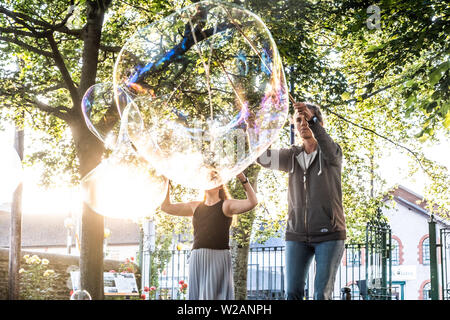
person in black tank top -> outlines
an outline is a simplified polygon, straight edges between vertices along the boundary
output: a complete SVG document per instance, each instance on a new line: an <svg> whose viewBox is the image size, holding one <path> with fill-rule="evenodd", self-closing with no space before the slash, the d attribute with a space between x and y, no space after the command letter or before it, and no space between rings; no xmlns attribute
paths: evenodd
<svg viewBox="0 0 450 320"><path fill-rule="evenodd" d="M170 184L164 201L161 206L161 210L169 214L178 216L193 217L194 241L189 263L189 275L188 300L233 300L234 296L231 256L229 249L229 232L233 215L244 213L253 209L258 202L255 192L243 173L236 175L243 185L246 193L247 199L231 199L228 195L226 188L222 186L206 191L204 201L194 201L182 203L170 203Z"/></svg>
<svg viewBox="0 0 450 320"><path fill-rule="evenodd" d="M224 200L220 200L216 204L209 206L201 202L196 209L193 216L194 238L193 249L205 248L222 250L229 249L229 229L233 218L225 216L222 208Z"/></svg>

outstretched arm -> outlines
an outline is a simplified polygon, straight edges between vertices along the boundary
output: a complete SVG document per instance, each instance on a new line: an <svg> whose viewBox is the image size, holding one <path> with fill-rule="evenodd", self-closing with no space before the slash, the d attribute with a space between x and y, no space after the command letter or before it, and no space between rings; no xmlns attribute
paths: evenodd
<svg viewBox="0 0 450 320"><path fill-rule="evenodd" d="M165 200L163 202L161 205L161 210L168 214L174 215L177 216L187 216L185 217L193 216L194 212L200 201L195 201L183 203L171 203L170 198L170 182L169 184Z"/></svg>
<svg viewBox="0 0 450 320"><path fill-rule="evenodd" d="M275 170L279 170L287 172L290 170L290 166L289 166L292 153L291 149L285 149L285 148L277 150L278 149L272 149L269 147L266 151L262 153L262 155L257 158L256 162L262 166L266 168Z"/></svg>
<svg viewBox="0 0 450 320"><path fill-rule="evenodd" d="M258 203L257 196L248 180L242 172L237 177L243 184L247 197L247 199L239 200L241 199L228 199L224 201L223 208L224 214L229 217L231 217L236 214L244 213L253 209Z"/></svg>

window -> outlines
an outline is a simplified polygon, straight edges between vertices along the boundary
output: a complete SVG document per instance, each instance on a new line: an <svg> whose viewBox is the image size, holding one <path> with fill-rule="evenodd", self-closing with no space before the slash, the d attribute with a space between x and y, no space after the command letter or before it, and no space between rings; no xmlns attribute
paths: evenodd
<svg viewBox="0 0 450 320"><path fill-rule="evenodd" d="M430 263L430 252L429 237L428 237L422 241L422 263L425 265L429 265Z"/></svg>
<svg viewBox="0 0 450 320"><path fill-rule="evenodd" d="M429 282L427 283L423 286L423 300L431 300L431 283Z"/></svg>
<svg viewBox="0 0 450 320"><path fill-rule="evenodd" d="M400 263L400 246L398 241L394 238L392 238L392 246L391 259L392 265L399 265Z"/></svg>

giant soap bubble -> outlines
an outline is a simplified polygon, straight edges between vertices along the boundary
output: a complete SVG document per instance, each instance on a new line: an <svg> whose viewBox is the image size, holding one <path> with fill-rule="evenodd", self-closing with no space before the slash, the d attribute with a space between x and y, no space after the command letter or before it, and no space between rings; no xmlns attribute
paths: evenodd
<svg viewBox="0 0 450 320"><path fill-rule="evenodd" d="M151 216L164 199L168 182L166 178L158 173L151 167L147 161L138 155L128 137L127 130L127 121L130 120L134 125L139 123L140 115L132 102L126 108L122 108L128 100L127 96L120 91L122 100L116 106L112 102L113 90L112 85L99 83L89 88L83 97L82 108L87 126L96 137L105 143L106 147L112 150L109 156L105 159L82 179L83 200L94 211L105 216L116 218L139 218Z"/></svg>
<svg viewBox="0 0 450 320"><path fill-rule="evenodd" d="M120 116L127 105L130 99L122 89L116 87L117 95L114 94L114 88L112 83L98 83L90 87L83 96L81 105L82 111L86 124L91 132L99 139L103 142L106 148L111 149L116 145L119 131L120 129Z"/></svg>
<svg viewBox="0 0 450 320"><path fill-rule="evenodd" d="M70 298L70 300L92 300L91 295L87 292L89 291L83 290L77 290L73 292Z"/></svg>
<svg viewBox="0 0 450 320"><path fill-rule="evenodd" d="M156 208L161 204L164 199L167 188L167 180L162 176L157 174L146 162L141 160L135 155L129 153L124 157L112 156L104 160L93 170L83 178L82 183L84 197L84 201L91 209L104 216L115 218L125 218L132 219L152 216Z"/></svg>
<svg viewBox="0 0 450 320"><path fill-rule="evenodd" d="M288 112L288 92L281 61L276 45L269 31L259 17L247 10L231 4L214 1L203 1L187 7L136 32L124 45L116 61L114 72L114 86L123 88L132 99L137 112L133 118L137 123L128 118L128 135L139 153L149 161L156 169L175 182L195 189L210 189L226 182L250 165L275 140L286 120Z"/></svg>

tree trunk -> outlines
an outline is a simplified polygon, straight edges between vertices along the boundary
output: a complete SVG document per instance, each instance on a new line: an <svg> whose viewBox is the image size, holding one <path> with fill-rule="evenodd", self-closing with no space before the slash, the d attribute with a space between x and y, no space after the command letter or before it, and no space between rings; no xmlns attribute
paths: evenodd
<svg viewBox="0 0 450 320"><path fill-rule="evenodd" d="M22 214L22 197L23 183L21 181L14 192L11 209L10 239L9 264L9 284L8 288L9 300L19 300L20 284L20 280L19 273L21 257L21 236ZM15 148L21 160L23 159L24 147L24 131L16 129L15 138Z"/></svg>
<svg viewBox="0 0 450 320"><path fill-rule="evenodd" d="M81 223L80 273L80 287L88 292L91 296L93 300L104 300L103 267L104 217L90 209L84 202ZM84 177L100 163L104 148L100 141L88 130L83 120L71 122L71 129L75 144L80 165L80 171L81 177Z"/></svg>
<svg viewBox="0 0 450 320"><path fill-rule="evenodd" d="M247 300L247 281L248 263L247 265L248 260L249 246L242 246L234 244L231 251L232 255L233 265L234 291L236 300Z"/></svg>
<svg viewBox="0 0 450 320"><path fill-rule="evenodd" d="M70 124L79 160L81 177L83 177L92 170L101 162L101 158L105 150L103 145L88 129L84 121L81 111L81 98L89 87L95 85L98 65L98 60L104 14L111 1L107 0L98 2L92 1L87 2L86 14L87 18L87 23L84 28L83 41L84 43L82 57L83 63L81 73L80 85L78 90L79 94L74 101L73 116ZM104 300L103 265L104 217L91 210L85 203L83 205L81 232L80 265L80 284L81 288L89 292L93 300Z"/></svg>
<svg viewBox="0 0 450 320"><path fill-rule="evenodd" d="M231 247L235 297L236 300L247 300L247 281L248 259L252 226L256 216L256 212L255 209L237 216L236 223L232 228ZM257 179L261 166L254 164L244 171L255 192L257 191ZM244 188L238 184L235 190L231 189L230 192L233 197L240 198Z"/></svg>
<svg viewBox="0 0 450 320"><path fill-rule="evenodd" d="M104 229L104 217L94 212L85 203L83 206L81 238L80 263L80 284L81 288L89 292L93 300L100 300L104 299L103 266L103 251Z"/></svg>

